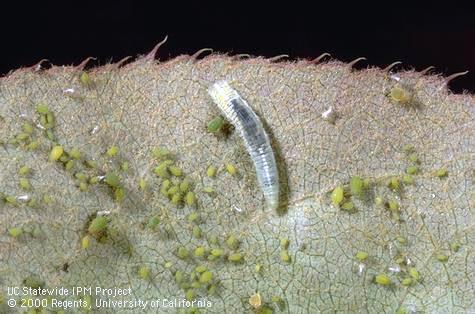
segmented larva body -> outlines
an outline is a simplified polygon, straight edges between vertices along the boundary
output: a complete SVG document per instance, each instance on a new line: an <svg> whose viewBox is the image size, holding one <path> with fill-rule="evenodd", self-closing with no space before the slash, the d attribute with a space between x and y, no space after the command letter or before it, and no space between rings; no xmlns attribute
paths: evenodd
<svg viewBox="0 0 475 314"><path fill-rule="evenodd" d="M258 181L267 203L272 210L278 208L279 192L279 184L277 167L273 151L267 134L264 129L263 125L259 118L244 99L225 81L218 81L211 86L208 91L213 100L218 106L229 122L231 122L238 131L243 139L248 152L250 155L255 167Z"/></svg>

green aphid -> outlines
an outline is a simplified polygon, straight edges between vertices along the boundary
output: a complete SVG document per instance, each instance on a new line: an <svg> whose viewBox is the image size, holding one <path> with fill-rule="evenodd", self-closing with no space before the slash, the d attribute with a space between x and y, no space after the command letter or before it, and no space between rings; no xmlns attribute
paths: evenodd
<svg viewBox="0 0 475 314"><path fill-rule="evenodd" d="M42 280L36 275L33 275L26 277L22 282L25 287L30 287L34 289L37 289L43 287L45 284L46 283Z"/></svg>
<svg viewBox="0 0 475 314"><path fill-rule="evenodd" d="M410 175L413 175L417 173L418 171L418 167L416 166L410 166L406 168L406 173Z"/></svg>
<svg viewBox="0 0 475 314"><path fill-rule="evenodd" d="M50 130L47 130L46 132L47 138L51 141L55 141L56 137L55 139L54 133Z"/></svg>
<svg viewBox="0 0 475 314"><path fill-rule="evenodd" d="M88 235L84 236L81 240L81 247L84 249L88 249L90 245L90 237L91 236Z"/></svg>
<svg viewBox="0 0 475 314"><path fill-rule="evenodd" d="M104 216L97 216L97 217L93 219L90 223L88 230L89 233L93 235L99 235L105 231L109 222L109 220Z"/></svg>
<svg viewBox="0 0 475 314"><path fill-rule="evenodd" d="M128 171L129 169L129 162L123 162L120 167L121 167L121 170L124 171Z"/></svg>
<svg viewBox="0 0 475 314"><path fill-rule="evenodd" d="M179 286L182 290L186 290L190 288L191 287L190 283L186 282L182 282Z"/></svg>
<svg viewBox="0 0 475 314"><path fill-rule="evenodd" d="M202 284L198 281L193 281L190 286L192 287L190 288L198 289L200 288Z"/></svg>
<svg viewBox="0 0 475 314"><path fill-rule="evenodd" d="M85 86L90 86L91 84L92 83L90 78L87 72L83 71L80 76L79 78L81 83Z"/></svg>
<svg viewBox="0 0 475 314"><path fill-rule="evenodd" d="M215 235L211 235L208 239L209 243L212 244L217 245L219 242L218 237Z"/></svg>
<svg viewBox="0 0 475 314"><path fill-rule="evenodd" d="M32 141L25 147L29 150L34 150L38 148L39 146L39 142L35 140L36 141Z"/></svg>
<svg viewBox="0 0 475 314"><path fill-rule="evenodd" d="M379 274L375 276L374 281L378 284L383 286L387 286L391 284L391 279L385 274Z"/></svg>
<svg viewBox="0 0 475 314"><path fill-rule="evenodd" d="M419 281L420 277L420 275L416 268L412 267L411 266L408 270L409 275L410 275L414 280Z"/></svg>
<svg viewBox="0 0 475 314"><path fill-rule="evenodd" d="M405 237L401 236L397 236L396 238L396 242L397 241L401 244L406 245L407 243L407 239Z"/></svg>
<svg viewBox="0 0 475 314"><path fill-rule="evenodd" d="M216 285L212 284L210 285L208 285L208 295L214 295L216 294L216 290L218 289Z"/></svg>
<svg viewBox="0 0 475 314"><path fill-rule="evenodd" d="M403 256L399 255L395 258L395 261L396 263L402 265L400 264L405 264L406 262L405 258Z"/></svg>
<svg viewBox="0 0 475 314"><path fill-rule="evenodd" d="M86 309L91 308L92 306L92 296L90 295L85 295L83 298L83 302L82 306Z"/></svg>
<svg viewBox="0 0 475 314"><path fill-rule="evenodd" d="M169 174L168 169L169 163L166 162L168 161L165 161L161 163L156 167L154 169L154 173L158 176L162 178L164 178L168 177Z"/></svg>
<svg viewBox="0 0 475 314"><path fill-rule="evenodd" d="M192 301L194 299L195 295L195 291L192 289L188 289L190 290L187 290L185 294L185 298L189 301Z"/></svg>
<svg viewBox="0 0 475 314"><path fill-rule="evenodd" d="M166 192L170 195L178 194L180 192L179 187L178 185L174 185L176 186L172 186L168 188L168 192ZM170 182L170 184L166 183L167 181L166 179L162 184L167 185L165 186L169 186L171 183L169 180L168 182Z"/></svg>
<svg viewBox="0 0 475 314"><path fill-rule="evenodd" d="M47 105L41 103L37 105L36 110L38 113L43 114L47 114L49 111L49 109Z"/></svg>
<svg viewBox="0 0 475 314"><path fill-rule="evenodd" d="M214 118L209 122L208 123L207 128L208 132L212 133L216 133L220 131L224 124L224 120L225 121L221 116L219 116Z"/></svg>
<svg viewBox="0 0 475 314"><path fill-rule="evenodd" d="M74 166L75 164L73 160L70 160L66 162L65 167L66 170L71 170Z"/></svg>
<svg viewBox="0 0 475 314"><path fill-rule="evenodd" d="M64 150L63 150L62 146L58 145L53 147L50 153L50 160L54 161L58 161L63 154Z"/></svg>
<svg viewBox="0 0 475 314"><path fill-rule="evenodd" d="M12 205L16 205L17 203L16 197L7 195L5 196L4 197L5 202L10 204Z"/></svg>
<svg viewBox="0 0 475 314"><path fill-rule="evenodd" d="M95 169L97 168L97 164L96 161L92 160L86 160L84 163L88 168Z"/></svg>
<svg viewBox="0 0 475 314"><path fill-rule="evenodd" d="M22 125L23 132L25 132L27 134L32 134L34 130L32 125L30 123L26 122Z"/></svg>
<svg viewBox="0 0 475 314"><path fill-rule="evenodd" d="M436 256L437 260L443 263L447 262L449 258L448 256L442 253L437 253Z"/></svg>
<svg viewBox="0 0 475 314"><path fill-rule="evenodd" d="M415 152L413 151L415 150L413 145L409 144L407 144L403 146L402 150L407 153Z"/></svg>
<svg viewBox="0 0 475 314"><path fill-rule="evenodd" d="M203 188L203 192L204 192L208 194L213 194L215 193L215 189L212 187L205 187Z"/></svg>
<svg viewBox="0 0 475 314"><path fill-rule="evenodd" d="M170 173L174 176L178 177L182 176L183 173L181 168L177 166L170 166L169 169Z"/></svg>
<svg viewBox="0 0 475 314"><path fill-rule="evenodd" d="M235 166L233 164L229 163L228 162L225 166L226 171L231 175L235 175L237 174L237 170Z"/></svg>
<svg viewBox="0 0 475 314"><path fill-rule="evenodd" d="M402 181L405 185L413 185L414 183L414 179L412 175L411 175L408 174L403 176Z"/></svg>
<svg viewBox="0 0 475 314"><path fill-rule="evenodd" d="M257 314L274 314L274 310L270 307L266 305L263 305L257 312Z"/></svg>
<svg viewBox="0 0 475 314"><path fill-rule="evenodd" d="M211 271L207 270L208 271L205 271L201 274L199 279L200 283L204 283L204 284L208 283L213 279L213 275Z"/></svg>
<svg viewBox="0 0 475 314"><path fill-rule="evenodd" d="M194 226L192 232L193 236L198 239L202 237L202 231L200 227L198 226Z"/></svg>
<svg viewBox="0 0 475 314"><path fill-rule="evenodd" d="M19 133L16 137L16 139L20 142L24 141L28 139L29 139L30 135L27 133Z"/></svg>
<svg viewBox="0 0 475 314"><path fill-rule="evenodd" d="M395 191L399 191L400 187L400 182L398 178L396 177L392 177L388 182L388 186L391 190Z"/></svg>
<svg viewBox="0 0 475 314"><path fill-rule="evenodd" d="M147 228L154 229L160 224L160 218L157 216L153 216L155 217L151 217L148 221L147 224Z"/></svg>
<svg viewBox="0 0 475 314"><path fill-rule="evenodd" d="M170 196L168 192L168 189L163 186L161 186L160 191L160 193L164 196Z"/></svg>
<svg viewBox="0 0 475 314"><path fill-rule="evenodd" d="M70 160L68 155L67 154L63 154L60 158L59 161L65 163Z"/></svg>
<svg viewBox="0 0 475 314"><path fill-rule="evenodd" d="M260 264L256 264L254 269L256 273L260 273L262 270L262 265Z"/></svg>
<svg viewBox="0 0 475 314"><path fill-rule="evenodd" d="M118 202L122 202L125 198L126 195L125 190L124 188L118 187L119 188L115 188L114 193L114 199Z"/></svg>
<svg viewBox="0 0 475 314"><path fill-rule="evenodd" d="M89 190L89 185L85 182L81 182L80 181L79 186L80 191L85 192Z"/></svg>
<svg viewBox="0 0 475 314"><path fill-rule="evenodd" d="M139 278L145 280L150 278L150 268L147 266L141 266L138 270L138 274Z"/></svg>
<svg viewBox="0 0 475 314"><path fill-rule="evenodd" d="M401 217L400 212L396 211L392 211L394 212L391 212L391 218L398 222L401 222Z"/></svg>
<svg viewBox="0 0 475 314"><path fill-rule="evenodd" d="M446 168L441 168L436 171L436 176L440 178L443 178L448 176L448 172Z"/></svg>
<svg viewBox="0 0 475 314"><path fill-rule="evenodd" d="M188 258L189 256L189 251L184 247L179 247L177 251L177 255L180 259L184 259L183 260Z"/></svg>
<svg viewBox="0 0 475 314"><path fill-rule="evenodd" d="M190 182L188 179L184 179L179 185L180 191L184 193L188 192L190 188L191 183Z"/></svg>
<svg viewBox="0 0 475 314"><path fill-rule="evenodd" d="M408 156L409 161L413 162L411 163L419 164L420 162L417 154L413 153Z"/></svg>
<svg viewBox="0 0 475 314"><path fill-rule="evenodd" d="M283 238L281 239L280 240L280 247L283 249L288 249L290 243L289 239Z"/></svg>
<svg viewBox="0 0 475 314"><path fill-rule="evenodd" d="M233 253L228 256L228 261L238 263L242 261L242 254L240 253Z"/></svg>
<svg viewBox="0 0 475 314"><path fill-rule="evenodd" d="M43 202L46 204L52 204L54 201L53 197L51 195L45 194L43 197Z"/></svg>
<svg viewBox="0 0 475 314"><path fill-rule="evenodd" d="M27 203L27 206L32 207L33 207L33 208L37 206L37 202L36 198L32 197Z"/></svg>
<svg viewBox="0 0 475 314"><path fill-rule="evenodd" d="M359 261L363 261L367 259L369 255L367 252L363 251L358 251L360 252L357 252L355 256L356 256L356 257Z"/></svg>
<svg viewBox="0 0 475 314"><path fill-rule="evenodd" d="M171 199L171 203L175 205L177 205L181 203L182 199L182 198L181 194L177 193L173 195Z"/></svg>
<svg viewBox="0 0 475 314"><path fill-rule="evenodd" d="M92 176L89 180L89 184L96 184L100 181L100 177L96 176Z"/></svg>
<svg viewBox="0 0 475 314"><path fill-rule="evenodd" d="M195 270L196 272L201 274L202 273L206 271L207 270L206 266L202 265L200 265L196 267Z"/></svg>
<svg viewBox="0 0 475 314"><path fill-rule="evenodd" d="M460 250L461 246L461 244L457 241L455 241L451 243L450 246L452 251L454 252L458 252Z"/></svg>
<svg viewBox="0 0 475 314"><path fill-rule="evenodd" d="M205 255L206 251L204 247L200 246L201 247L197 247L194 251L194 255L197 257L203 257Z"/></svg>
<svg viewBox="0 0 475 314"><path fill-rule="evenodd" d="M121 184L119 176L112 172L107 172L104 178L104 182L111 187L115 188L120 186Z"/></svg>
<svg viewBox="0 0 475 314"><path fill-rule="evenodd" d="M234 235L231 235L226 239L226 243L229 248L233 250L237 249L239 246L239 241Z"/></svg>
<svg viewBox="0 0 475 314"><path fill-rule="evenodd" d="M20 175L28 175L30 173L31 169L27 166L23 166L19 168L18 173Z"/></svg>
<svg viewBox="0 0 475 314"><path fill-rule="evenodd" d="M26 178L20 178L19 183L20 187L24 190L29 190L31 188L30 181Z"/></svg>
<svg viewBox="0 0 475 314"><path fill-rule="evenodd" d="M209 166L207 169L207 176L211 178L216 176L217 170L217 168L213 166Z"/></svg>
<svg viewBox="0 0 475 314"><path fill-rule="evenodd" d="M198 212L193 212L188 215L187 220L191 223L198 223L200 218L200 216Z"/></svg>
<svg viewBox="0 0 475 314"><path fill-rule="evenodd" d="M221 257L224 253L224 250L219 248L215 248L210 251L212 257L213 256L217 258Z"/></svg>
<svg viewBox="0 0 475 314"><path fill-rule="evenodd" d="M271 300L279 307L280 311L284 311L285 307L285 303L284 299L280 298L282 297L276 296L272 296Z"/></svg>
<svg viewBox="0 0 475 314"><path fill-rule="evenodd" d="M186 193L185 200L187 205L190 206L194 205L196 201L196 197L194 192L190 191Z"/></svg>
<svg viewBox="0 0 475 314"><path fill-rule="evenodd" d="M358 176L352 176L350 179L350 190L351 194L357 197L362 197L364 193L365 186L364 182L362 178Z"/></svg>
<svg viewBox="0 0 475 314"><path fill-rule="evenodd" d="M69 156L72 158L77 160L81 158L81 154L79 150L75 147L69 152Z"/></svg>
<svg viewBox="0 0 475 314"><path fill-rule="evenodd" d="M405 286L410 286L413 282L412 278L406 277L408 278L404 278L401 282L402 285Z"/></svg>
<svg viewBox="0 0 475 314"><path fill-rule="evenodd" d="M172 267L173 265L173 263L169 261L165 263L164 266L167 270L168 269Z"/></svg>
<svg viewBox="0 0 475 314"><path fill-rule="evenodd" d="M45 117L46 117L46 123L45 128L49 129L53 128L55 124L55 120L54 115L52 112L48 112Z"/></svg>
<svg viewBox="0 0 475 314"><path fill-rule="evenodd" d="M14 238L18 238L23 232L22 228L17 227L13 227L8 230L9 235Z"/></svg>
<svg viewBox="0 0 475 314"><path fill-rule="evenodd" d="M182 283L184 279L184 273L178 270L175 273L175 282L178 284Z"/></svg>
<svg viewBox="0 0 475 314"><path fill-rule="evenodd" d="M333 205L337 207L340 206L340 205L344 199L344 190L342 186L338 186L332 191L331 198Z"/></svg>
<svg viewBox="0 0 475 314"><path fill-rule="evenodd" d="M41 115L40 118L40 124L45 128L47 128L47 124L48 124L46 117L46 115Z"/></svg>
<svg viewBox="0 0 475 314"><path fill-rule="evenodd" d="M343 205L341 207L342 210L349 211L353 211L355 207L354 208L354 203L350 201L343 203Z"/></svg>
<svg viewBox="0 0 475 314"><path fill-rule="evenodd" d="M289 263L291 260L291 258L289 254L288 250L281 250L280 255L281 260L284 262Z"/></svg>
<svg viewBox="0 0 475 314"><path fill-rule="evenodd" d="M88 179L87 175L85 173L81 172L78 172L74 174L75 178L82 182L86 182Z"/></svg>
<svg viewBox="0 0 475 314"><path fill-rule="evenodd" d="M152 151L152 155L156 158L159 159L168 158L170 155L171 154L169 150L165 148L161 147L157 148L156 148Z"/></svg>
<svg viewBox="0 0 475 314"><path fill-rule="evenodd" d="M398 309L395 314L408 314L408 312L406 308L404 307L402 307Z"/></svg>
<svg viewBox="0 0 475 314"><path fill-rule="evenodd" d="M106 155L110 157L112 157L116 156L119 152L119 147L115 146L111 146L106 152Z"/></svg>
<svg viewBox="0 0 475 314"><path fill-rule="evenodd" d="M197 289L201 288L201 283L198 281L194 281L190 284L190 288Z"/></svg>
<svg viewBox="0 0 475 314"><path fill-rule="evenodd" d="M388 201L388 208L392 211L398 211L399 209L399 205L395 200L392 200Z"/></svg>
<svg viewBox="0 0 475 314"><path fill-rule="evenodd" d="M384 203L384 199L380 196L377 196L375 199L375 205L380 206Z"/></svg>
<svg viewBox="0 0 475 314"><path fill-rule="evenodd" d="M147 183L145 179L144 178L140 178L139 183L139 187L141 190L145 190L147 186Z"/></svg>

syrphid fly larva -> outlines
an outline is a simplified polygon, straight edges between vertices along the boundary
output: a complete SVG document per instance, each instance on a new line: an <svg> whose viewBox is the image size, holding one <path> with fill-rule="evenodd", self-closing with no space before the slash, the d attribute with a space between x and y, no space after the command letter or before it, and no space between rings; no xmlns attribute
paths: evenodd
<svg viewBox="0 0 475 314"><path fill-rule="evenodd" d="M259 118L244 99L225 81L218 81L211 86L208 91L213 100L218 106L228 121L230 121L238 131L243 139L247 150L250 155L255 167L258 181L267 203L272 210L278 208L279 190L279 186L278 173L275 159L268 135L265 131L262 123Z"/></svg>

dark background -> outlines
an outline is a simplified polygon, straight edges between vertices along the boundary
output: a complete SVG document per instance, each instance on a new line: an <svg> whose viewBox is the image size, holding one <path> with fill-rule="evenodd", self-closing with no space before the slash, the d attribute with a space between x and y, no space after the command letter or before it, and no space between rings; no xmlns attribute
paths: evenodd
<svg viewBox="0 0 475 314"><path fill-rule="evenodd" d="M213 6L200 3L183 1L173 6L160 1L146 2L118 1L106 2L98 1L55 2L49 1L33 2L23 1L1 7L0 32L1 51L0 74L3 75L16 68L33 65L44 58L56 65L78 64L88 56L98 57L91 65L98 65L120 60L124 57L145 54L168 34L168 42L159 50L158 59L163 60L182 54L192 54L203 47L210 47L219 52L244 53L269 57L287 53L293 58L314 58L325 52L331 53L333 57L347 62L361 56L367 57L367 61L359 63L357 67L377 66L384 67L395 61L404 62L398 69L411 69L421 70L431 65L435 67L434 73L446 75L466 70L470 73L449 83L453 91L460 92L464 90L475 91L475 12L471 7L445 2L444 7L432 1L428 6L390 2L380 7L370 6L360 2L352 7L343 2L331 5L312 2L313 6L289 1L284 6L272 1L266 6L233 1L223 1Z"/></svg>

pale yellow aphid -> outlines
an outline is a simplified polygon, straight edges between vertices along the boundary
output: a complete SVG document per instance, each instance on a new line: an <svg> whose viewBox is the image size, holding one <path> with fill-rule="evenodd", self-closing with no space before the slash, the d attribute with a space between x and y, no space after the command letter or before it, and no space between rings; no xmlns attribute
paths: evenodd
<svg viewBox="0 0 475 314"><path fill-rule="evenodd" d="M389 96L390 97L392 101L402 104L408 104L411 100L411 93L405 88L400 86L396 86L391 89Z"/></svg>

